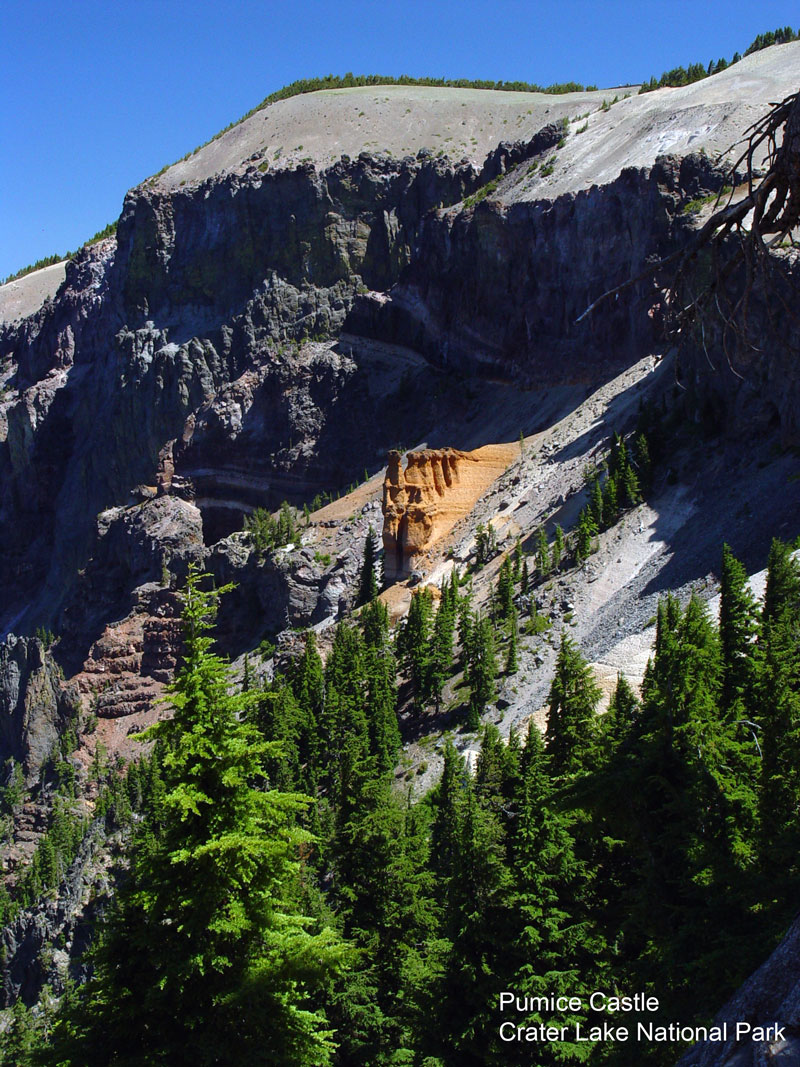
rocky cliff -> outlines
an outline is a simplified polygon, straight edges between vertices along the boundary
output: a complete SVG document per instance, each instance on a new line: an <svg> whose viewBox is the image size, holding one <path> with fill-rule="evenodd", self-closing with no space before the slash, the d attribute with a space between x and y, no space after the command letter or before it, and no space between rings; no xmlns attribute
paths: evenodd
<svg viewBox="0 0 800 1067"><path fill-rule="evenodd" d="M668 155L625 153L597 181L567 182L571 167L585 175L592 161L581 147L611 135L616 118L598 104L580 139L552 115L540 101L542 125L517 142L499 142L480 164L424 149L402 158L372 151L324 166L306 162L271 169L257 154L229 171L172 181L152 179L127 195L116 236L85 249L69 264L57 293L29 317L0 326L0 674L0 764L13 756L33 783L67 722L97 716L96 732L80 734L78 777L102 745L113 755L131 756L130 736L161 713L158 698L180 654L176 590L193 562L238 585L220 614L222 648L232 655L290 643L294 627L324 627L350 610L367 527L379 519L377 495L384 466L384 543L387 578L403 578L482 501L481 522L498 520L505 538L531 533L540 522L574 520L585 459L595 455L609 427L634 420L638 390L662 344L663 292L653 281L642 281L578 322L592 300L690 239L695 223L684 207L720 188L723 172L700 153ZM792 441L799 408L797 376L782 356L760 353L708 384L706 349L689 345L676 375L695 412L781 426ZM295 543L260 555L243 527L246 516L286 499L299 506L365 479L376 491L314 514ZM15 969L8 997L30 988L29 961L59 926L66 930L84 905L76 888L74 910L46 921L27 914L5 944ZM478 449L486 441L515 441L522 428L549 451L501 478L517 448ZM676 494L652 520L653 545L667 544L685 508ZM619 627L618 590L611 577L589 590L612 589L595 630ZM648 101L620 101L618 115L643 115ZM545 432L587 402L572 430ZM32 634L41 627L58 637L48 652ZM470 559L470 530L460 530L463 561ZM643 576L636 595L653 595ZM412 446L403 470L399 445ZM32 848L45 815L30 830Z"/></svg>

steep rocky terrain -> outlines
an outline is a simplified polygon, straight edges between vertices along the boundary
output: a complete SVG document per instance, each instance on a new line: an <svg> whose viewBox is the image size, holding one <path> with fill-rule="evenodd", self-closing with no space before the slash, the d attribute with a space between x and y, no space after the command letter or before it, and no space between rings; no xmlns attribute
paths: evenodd
<svg viewBox="0 0 800 1067"><path fill-rule="evenodd" d="M92 765L138 751L132 736L167 711L157 702L180 654L176 590L194 561L236 586L220 614L222 648L240 663L291 652L298 627L324 631L352 608L368 529L384 530L388 576L439 583L453 565L475 563L476 525L492 526L502 553L519 538L529 552L538 527L571 529L585 497L584 467L606 451L612 433L632 430L646 401L683 426L646 502L600 537L598 553L537 591L528 605L548 617L549 630L523 642L519 676L502 690L491 713L505 733L541 716L560 632L572 632L608 687L619 671L641 679L658 593L697 587L711 597L723 539L756 571L763 567L769 539L800 533L795 446L800 408L796 367L778 346L733 369L715 351L663 349L664 293L651 281L641 281L578 322L592 300L688 241L697 222L686 206L714 195L725 179L713 155L728 148L767 104L797 88L800 43L768 49L697 85L612 101L618 90L561 97L393 87L314 94L270 105L188 159L127 193L115 236L86 248L65 266L0 289L0 633L0 759L19 762L36 799L13 810L4 863L10 876L31 852L47 821L49 760L67 728L76 732L70 759L87 819L93 815ZM79 957L83 914L107 876L90 832L58 900L23 913L6 932L5 1003L35 994ZM310 512L297 545L260 555L243 525L256 508L276 509L283 499ZM398 770L422 785L433 780L443 731L454 723L444 714L404 724L410 764ZM501 555L475 576L476 602L486 603ZM412 595L405 580L384 593L397 619ZM494 461L472 480L460 470L489 445ZM393 512L385 528L382 492L386 463ZM453 495L444 467L470 490ZM67 949L42 954L60 936ZM321 507L322 493L343 496Z"/></svg>

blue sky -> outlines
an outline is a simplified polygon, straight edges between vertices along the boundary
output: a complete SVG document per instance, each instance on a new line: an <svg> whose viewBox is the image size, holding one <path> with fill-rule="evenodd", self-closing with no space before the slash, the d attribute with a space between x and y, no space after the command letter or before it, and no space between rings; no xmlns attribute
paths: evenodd
<svg viewBox="0 0 800 1067"><path fill-rule="evenodd" d="M744 50L757 33L787 24L800 25L800 9L795 2L746 2L742 0L532 0L403 0L295 0L291 3L274 0L6 0L0 7L3 62L0 71L0 278L45 255L75 248L119 213L125 190L206 140L279 87L300 77L347 72L520 79L542 83L571 80L603 86L637 81L675 65L730 56Z"/></svg>

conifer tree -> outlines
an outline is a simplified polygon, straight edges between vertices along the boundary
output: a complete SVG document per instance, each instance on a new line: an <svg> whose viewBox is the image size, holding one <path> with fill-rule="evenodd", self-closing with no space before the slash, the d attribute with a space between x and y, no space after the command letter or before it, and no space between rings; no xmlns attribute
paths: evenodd
<svg viewBox="0 0 800 1067"><path fill-rule="evenodd" d="M551 558L546 533L544 527L540 527L536 535L536 558L537 570L541 578L545 578L549 575L551 567Z"/></svg>
<svg viewBox="0 0 800 1067"><path fill-rule="evenodd" d="M565 633L562 638L554 676L549 695L549 711L546 735L546 750L554 776L577 774L587 769L594 755L597 737L596 707L601 694L590 669L574 642Z"/></svg>
<svg viewBox="0 0 800 1067"><path fill-rule="evenodd" d="M560 567L564 554L564 548L565 546L563 529L557 523L554 533L554 541L552 547L551 565L553 570L557 571Z"/></svg>
<svg viewBox="0 0 800 1067"><path fill-rule="evenodd" d="M133 1064L208 1065L219 1063L309 1065L329 1062L333 1038L320 1009L320 989L344 963L345 947L329 929L313 933L296 905L300 849L309 839L295 824L310 801L301 795L254 788L265 756L275 754L275 747L259 741L253 727L240 719L242 696L232 694L228 666L209 649L219 593L202 592L200 575L191 570L184 601L185 657L169 693L175 714L147 731L163 749L164 794L158 835L134 851L131 871L103 932L94 974L74 1011L65 1013L56 1030L51 1062L67 1065Z"/></svg>
<svg viewBox="0 0 800 1067"><path fill-rule="evenodd" d="M625 462L620 475L619 485L621 492L621 499L623 507L629 508L633 507L641 501L641 492L638 479L635 471L632 465L628 460L627 451L625 453Z"/></svg>
<svg viewBox="0 0 800 1067"><path fill-rule="evenodd" d="M427 850L419 840L419 827L409 820L392 792L390 776L378 774L373 760L350 759L350 752L346 758L346 784L339 809L334 847L334 897L346 937L359 949L359 960L335 997L331 1014L342 1040L341 1058L345 1063L367 1067L388 1067L411 1054L410 1011L407 974L421 967L418 947L431 939L435 929L435 910L431 900L433 881L427 869Z"/></svg>
<svg viewBox="0 0 800 1067"><path fill-rule="evenodd" d="M512 607L512 611L507 624L509 636L509 641L506 654L505 671L506 674L512 674L516 672L518 668L518 622L516 609Z"/></svg>
<svg viewBox="0 0 800 1067"><path fill-rule="evenodd" d="M560 995L570 997L595 987L604 951L601 937L589 917L589 881L585 867L577 857L567 818L551 803L553 788L540 732L531 722L522 759L522 774L515 806L517 813L511 847L510 864L514 880L512 906L516 921L513 939L507 949L513 975L508 988L525 989L529 996ZM591 1049L569 1042L540 1051L536 1061L545 1064L579 1062L589 1056ZM542 1023L574 1026L582 1013L533 1013L517 1020L524 1025Z"/></svg>
<svg viewBox="0 0 800 1067"><path fill-rule="evenodd" d="M433 701L437 712L439 711L444 686L452 671L453 663L453 649L456 619L455 611L456 595L452 581L444 587L434 621L426 687L428 694Z"/></svg>
<svg viewBox="0 0 800 1067"><path fill-rule="evenodd" d="M504 621L509 619L514 609L513 599L514 583L512 568L510 560L507 556L500 568L498 578L497 595L500 620Z"/></svg>
<svg viewBox="0 0 800 1067"><path fill-rule="evenodd" d="M436 1030L432 1036L436 1053L446 1063L477 1067L487 1062L487 1046L494 1044L492 1020L495 1014L496 990L505 988L508 977L508 946L513 935L514 918L511 906L511 873L506 862L504 833L498 815L481 805L473 789L466 789L460 821L460 830L455 870L443 923L443 932L450 945L442 974L436 985L435 1000L439 1007Z"/></svg>
<svg viewBox="0 0 800 1067"><path fill-rule="evenodd" d="M721 707L727 712L738 702L743 713L752 695L753 675L753 661L751 657L757 625L755 602L747 583L747 574L743 566L733 555L729 546L724 543L722 553L720 616L720 636L722 660L722 682Z"/></svg>
<svg viewBox="0 0 800 1067"><path fill-rule="evenodd" d="M638 432L634 440L633 451L633 461L636 467L637 476L641 492L646 496L652 488L652 464L647 436L642 432Z"/></svg>
<svg viewBox="0 0 800 1067"><path fill-rule="evenodd" d="M632 730L640 706L636 695L624 675L619 672L617 682L609 704L608 710L602 721L603 733L613 747L619 745Z"/></svg>
<svg viewBox="0 0 800 1067"><path fill-rule="evenodd" d="M591 481L590 494L590 499L588 507L589 516L593 521L598 531L604 527L604 511L603 492L600 485L599 479L595 473Z"/></svg>
<svg viewBox="0 0 800 1067"><path fill-rule="evenodd" d="M363 627L365 651L364 656L370 749L380 774L394 767L401 742L396 712L397 697L396 686L396 665L391 645L388 610L384 604L376 598L366 605L361 614L361 622Z"/></svg>
<svg viewBox="0 0 800 1067"><path fill-rule="evenodd" d="M426 588L414 591L406 620L398 635L398 652L402 663L410 678L416 709L422 711L429 697L428 687L429 671L428 667L431 654L430 644L433 607L432 592Z"/></svg>
<svg viewBox="0 0 800 1067"><path fill-rule="evenodd" d="M520 581L520 588L522 593L527 593L529 586L529 575L527 557L523 560Z"/></svg>
<svg viewBox="0 0 800 1067"><path fill-rule="evenodd" d="M607 528L613 526L616 521L618 513L618 486L616 474L609 474L604 484L602 491L602 517L601 528Z"/></svg>
<svg viewBox="0 0 800 1067"><path fill-rule="evenodd" d="M593 511L589 508L584 508L580 513L577 525L576 538L576 556L579 562L583 562L592 552L594 548L594 538L598 532L598 527L593 515Z"/></svg>
<svg viewBox="0 0 800 1067"><path fill-rule="evenodd" d="M789 546L775 539L770 550L760 640L759 704L762 752L760 810L760 850L764 866L772 871L779 871L782 885L798 868L798 807L800 803L800 567Z"/></svg>
<svg viewBox="0 0 800 1067"><path fill-rule="evenodd" d="M369 603L377 596L379 586L377 572L378 540L374 528L370 525L365 543L364 558L360 576L358 593L356 601L358 607Z"/></svg>
<svg viewBox="0 0 800 1067"><path fill-rule="evenodd" d="M494 636L490 620L484 616L476 621L472 628L467 655L467 679L470 691L469 701L468 728L472 730L477 729L480 723L480 717L494 694L494 686L497 670Z"/></svg>

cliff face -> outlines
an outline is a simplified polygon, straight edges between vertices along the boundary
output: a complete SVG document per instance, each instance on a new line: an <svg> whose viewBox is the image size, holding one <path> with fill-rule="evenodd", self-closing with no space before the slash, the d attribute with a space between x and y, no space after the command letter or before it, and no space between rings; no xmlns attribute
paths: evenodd
<svg viewBox="0 0 800 1067"><path fill-rule="evenodd" d="M336 440L317 448L333 404L363 406L369 377L345 350L335 354L301 351L301 338L336 335L359 287L389 287L409 258L421 218L436 204L457 201L479 180L473 168L424 158L399 161L366 158L342 162L322 174L307 166L265 177L258 170L169 194L144 186L127 196L117 236L89 249L68 266L66 279L56 298L31 318L0 330L0 360L4 389L0 412L0 532L5 547L0 574L6 597L1 626L25 630L57 615L79 570L94 553L97 514L126 502L136 485L155 485L163 462L172 463L175 442L190 477L197 471L201 496L215 495L205 453L214 451L214 468L241 467L241 452L266 458L247 504L276 505L281 495L298 496L310 485L329 486L363 468L363 458ZM223 476L216 496L231 497L230 477ZM325 454L315 473L314 459Z"/></svg>
<svg viewBox="0 0 800 1067"><path fill-rule="evenodd" d="M608 185L561 196L554 201L540 199L508 203L490 196L473 207L436 212L424 220L416 256L386 301L367 295L358 300L351 317L366 334L399 337L440 364L500 373L529 384L559 384L569 380L598 380L658 343L661 314L661 294L650 281L631 288L578 324L578 317L597 296L641 272L648 257L666 254L683 238L687 220L679 214L681 200L720 185L720 175L696 157L662 160L651 169L629 169ZM518 178L514 173L507 181L511 189Z"/></svg>
<svg viewBox="0 0 800 1067"><path fill-rule="evenodd" d="M22 765L27 777L33 779L57 740L70 713L67 695L62 692L63 677L39 638L18 638L12 635L0 644L0 751L3 761L12 758Z"/></svg>
<svg viewBox="0 0 800 1067"><path fill-rule="evenodd" d="M59 295L34 316L0 331L0 356L5 392L0 407L0 582L6 594L2 628L29 630L46 621L61 632L75 614L75 576L99 550L97 515L127 504L140 484L183 495L199 507L207 545L241 526L243 514L255 505L275 506L283 495L298 500L348 480L399 438L421 436L434 416L424 375L404 380L402 399L374 366L367 337L404 342L458 376L478 366L530 380L592 378L653 337L653 319L631 298L579 330L569 325L588 298L637 266L653 241L667 243L682 170L675 165L625 175L611 186L550 203L464 206L463 198L551 149L559 128L549 126L526 145L500 145L480 172L436 158L359 157L319 172L309 165L267 176L256 169L170 192L145 185L127 196L117 236L85 251L70 265ZM315 344L308 337L336 338L345 326L352 337Z"/></svg>

